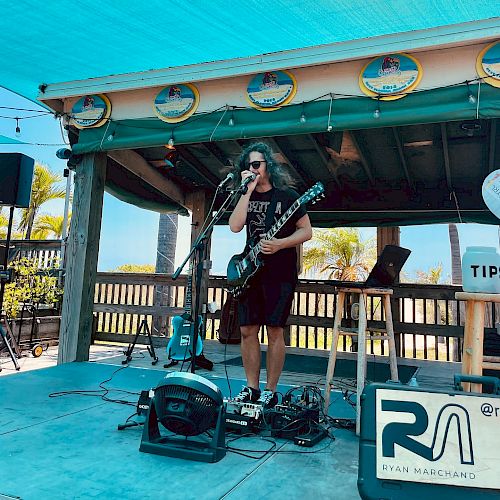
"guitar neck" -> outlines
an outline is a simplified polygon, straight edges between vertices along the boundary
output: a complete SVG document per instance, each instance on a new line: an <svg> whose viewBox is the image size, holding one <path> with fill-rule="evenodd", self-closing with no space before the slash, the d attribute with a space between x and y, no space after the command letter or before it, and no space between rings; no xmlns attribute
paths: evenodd
<svg viewBox="0 0 500 500"><path fill-rule="evenodd" d="M192 272L190 267L189 271L186 290L184 309L185 309L185 314L189 317L191 317L192 309Z"/></svg>

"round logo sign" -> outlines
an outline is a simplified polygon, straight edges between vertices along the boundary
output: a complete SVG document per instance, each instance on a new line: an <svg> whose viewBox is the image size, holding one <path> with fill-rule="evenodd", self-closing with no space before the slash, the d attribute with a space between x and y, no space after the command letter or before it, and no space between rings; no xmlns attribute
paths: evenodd
<svg viewBox="0 0 500 500"><path fill-rule="evenodd" d="M420 81L422 77L422 68L420 64L414 57L404 54L392 54L379 57L366 64L362 70L359 77L359 84L362 91L369 96L376 96L383 100L394 100L405 96L404 92L408 92L414 89Z"/></svg>
<svg viewBox="0 0 500 500"><path fill-rule="evenodd" d="M482 50L478 56L476 64L476 68L479 75L484 78L486 83L496 87L500 87L500 42L498 41L489 45Z"/></svg>
<svg viewBox="0 0 500 500"><path fill-rule="evenodd" d="M88 95L80 98L73 106L71 110L71 121L76 127L81 129L101 126L109 117L111 113L111 104L108 98L104 95Z"/></svg>
<svg viewBox="0 0 500 500"><path fill-rule="evenodd" d="M176 84L164 88L158 94L155 99L153 108L157 116L162 120L169 123L176 123L185 120L195 112L199 103L199 93L196 87L191 84Z"/></svg>
<svg viewBox="0 0 500 500"><path fill-rule="evenodd" d="M272 71L259 74L253 77L247 87L247 99L252 106L263 111L273 111L279 109L279 107L288 103L292 100L296 92L296 81L292 74L287 71Z"/></svg>
<svg viewBox="0 0 500 500"><path fill-rule="evenodd" d="M483 183L482 188L482 196L485 203L488 208L496 217L500 219L500 169L492 172L486 177Z"/></svg>

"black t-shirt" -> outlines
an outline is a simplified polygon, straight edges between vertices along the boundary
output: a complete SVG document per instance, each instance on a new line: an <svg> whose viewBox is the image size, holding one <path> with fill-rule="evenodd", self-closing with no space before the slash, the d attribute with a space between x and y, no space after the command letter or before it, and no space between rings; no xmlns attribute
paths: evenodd
<svg viewBox="0 0 500 500"><path fill-rule="evenodd" d="M250 243L253 247L260 239L260 235L266 233L285 213L299 197L298 193L289 188L279 189L274 188L262 194L254 190L250 198L246 222L247 246L247 251ZM264 264L259 273L263 279L277 279L283 281L294 281L297 277L297 262L296 247L281 250L271 255L259 254ZM286 238L296 231L296 222L307 213L304 204L299 207L274 237L279 238ZM271 224L266 228L267 211L272 201L276 201L275 206L275 212Z"/></svg>

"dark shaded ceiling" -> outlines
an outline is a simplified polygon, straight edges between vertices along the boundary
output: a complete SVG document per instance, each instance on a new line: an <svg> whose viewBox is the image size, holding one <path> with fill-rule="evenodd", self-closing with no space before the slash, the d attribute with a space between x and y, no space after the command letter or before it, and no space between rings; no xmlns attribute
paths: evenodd
<svg viewBox="0 0 500 500"><path fill-rule="evenodd" d="M481 195L481 186L488 173L500 167L498 119L490 119L356 130L352 130L263 138L275 150L277 160L289 170L296 182L296 190L301 194L319 180L325 184L326 198L308 209L314 227L407 225L446 222L473 222L497 224L499 220L486 208ZM151 166L186 192L204 189L213 197L216 187L230 169L229 162L236 162L241 150L248 144L259 139L242 139L238 140L183 145L176 148L178 159L174 168L166 168L164 159L167 151L165 147L145 148L136 150ZM117 175L118 165L110 160L108 164L108 176L116 182L122 179L123 189L136 192L133 179ZM145 196L143 185L138 195Z"/></svg>

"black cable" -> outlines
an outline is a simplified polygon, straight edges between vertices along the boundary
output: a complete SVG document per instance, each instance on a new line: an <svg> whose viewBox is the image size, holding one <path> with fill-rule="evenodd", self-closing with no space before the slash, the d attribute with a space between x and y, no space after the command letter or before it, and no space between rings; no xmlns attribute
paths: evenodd
<svg viewBox="0 0 500 500"><path fill-rule="evenodd" d="M99 383L100 390L85 390L63 391L54 392L49 394L48 397L51 398L73 395L100 397L103 401L132 406L136 406L136 403L130 401L117 399L111 399L106 396L111 392L121 392L133 395L140 395L139 393L121 389L109 388L104 387L104 384L111 381L116 373L128 367L128 365L119 368L113 372L109 378Z"/></svg>

